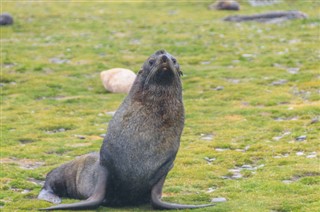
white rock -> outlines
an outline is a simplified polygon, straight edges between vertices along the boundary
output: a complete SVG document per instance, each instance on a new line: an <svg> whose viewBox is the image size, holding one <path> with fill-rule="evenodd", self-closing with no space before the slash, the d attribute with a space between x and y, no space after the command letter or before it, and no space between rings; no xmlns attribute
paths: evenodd
<svg viewBox="0 0 320 212"><path fill-rule="evenodd" d="M301 152L296 152L297 157L298 156L300 156L304 155L304 152L300 151Z"/></svg>
<svg viewBox="0 0 320 212"><path fill-rule="evenodd" d="M114 68L109 70L103 71L100 74L101 79L104 87L107 91L109 91L113 93L127 93L129 92L134 81L136 77L136 74L130 70L121 68Z"/></svg>
<svg viewBox="0 0 320 212"><path fill-rule="evenodd" d="M210 201L213 202L217 203L220 202L225 202L228 200L226 198L222 197L217 197L219 198L214 198Z"/></svg>

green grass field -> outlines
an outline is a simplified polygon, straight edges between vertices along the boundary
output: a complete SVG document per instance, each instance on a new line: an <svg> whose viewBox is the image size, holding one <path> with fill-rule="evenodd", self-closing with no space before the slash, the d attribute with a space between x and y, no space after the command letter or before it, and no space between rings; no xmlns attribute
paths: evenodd
<svg viewBox="0 0 320 212"><path fill-rule="evenodd" d="M319 68L320 4L317 0L286 0L272 6L252 7L245 0L241 1L241 12L210 11L206 7L214 1L111 2L67 1L3 1L1 3L1 12L10 12L15 20L14 26L1 27L1 144L0 203L1 211L31 211L52 205L36 198L47 173L54 168L83 154L99 150L102 141L101 134L105 133L111 117L108 113L117 109L125 95L105 92L101 83L99 73L104 70L116 67L128 68L137 72L145 59L158 49L165 49L177 58L184 73L183 80L184 101L186 112L186 122L174 168L168 175L165 185L163 199L172 202L195 204L209 203L213 198L223 197L228 200L211 208L192 210L193 211L272 211L276 212L295 211L320 211L320 165L319 160L320 120L320 72ZM308 19L290 21L279 24L267 24L252 22L238 24L221 21L224 17L234 14L251 14L274 10L299 10L309 15ZM149 204L133 208L99 208L98 211L151 211ZM63 199L64 203L78 200Z"/></svg>

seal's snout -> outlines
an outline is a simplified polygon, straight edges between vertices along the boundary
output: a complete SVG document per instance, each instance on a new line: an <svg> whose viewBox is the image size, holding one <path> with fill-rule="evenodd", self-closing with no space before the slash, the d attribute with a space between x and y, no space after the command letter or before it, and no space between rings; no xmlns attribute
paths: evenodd
<svg viewBox="0 0 320 212"><path fill-rule="evenodd" d="M166 55L162 55L161 60L163 62L167 62L168 58Z"/></svg>

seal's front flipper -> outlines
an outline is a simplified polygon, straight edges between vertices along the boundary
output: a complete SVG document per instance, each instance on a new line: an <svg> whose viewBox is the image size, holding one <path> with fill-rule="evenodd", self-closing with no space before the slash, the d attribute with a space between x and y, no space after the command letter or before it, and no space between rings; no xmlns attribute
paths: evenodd
<svg viewBox="0 0 320 212"><path fill-rule="evenodd" d="M57 204L61 203L61 198L56 195L51 191L47 190L48 189L43 188L40 192L38 196L38 199L47 201L52 203Z"/></svg>
<svg viewBox="0 0 320 212"><path fill-rule="evenodd" d="M56 206L48 207L50 208L39 209L42 210L76 210L93 209L97 208L105 198L107 180L108 176L108 172L106 168L102 166L99 166L98 171L98 180L96 186L95 184L95 189L93 193L87 200L76 203L68 204L61 204Z"/></svg>
<svg viewBox="0 0 320 212"><path fill-rule="evenodd" d="M159 182L154 185L151 191L151 203L153 208L156 209L160 210L181 209L185 209L200 208L205 207L214 206L214 204L194 205L186 205L171 203L169 203L161 201L162 192L162 188L164 184L166 175L159 180Z"/></svg>

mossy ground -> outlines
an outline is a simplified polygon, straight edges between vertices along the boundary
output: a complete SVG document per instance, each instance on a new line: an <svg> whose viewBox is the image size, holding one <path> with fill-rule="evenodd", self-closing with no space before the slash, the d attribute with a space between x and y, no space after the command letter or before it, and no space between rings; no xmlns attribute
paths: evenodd
<svg viewBox="0 0 320 212"><path fill-rule="evenodd" d="M320 211L320 186L319 149L320 127L319 122L311 121L320 117L319 36L320 32L319 5L316 0L290 0L272 6L252 7L245 1L240 1L242 7L240 12L211 11L206 8L213 1L111 2L68 1L63 2L45 1L41 2L17 1L1 1L1 10L11 13L16 21L11 27L1 27L1 183L0 206L3 211L35 210L52 204L35 199L41 187L37 182L43 180L50 170L85 153L99 150L102 140L99 135L104 133L111 118L106 112L115 111L125 95L105 93L99 78L100 71L115 67L129 68L137 72L145 59L156 50L165 49L178 58L184 73L184 100L186 111L186 123L174 169L169 173L164 190L164 199L173 202L203 204L216 197L225 197L228 201L211 208L194 210L199 211ZM289 10L293 9L302 11L310 17L305 20L295 20L280 24L244 23L239 24L223 22L222 18L232 14L249 14L274 10ZM132 208L98 208L102 211L150 211L150 205ZM241 170L241 179L229 179L233 174L232 170L243 165L249 165L258 170ZM306 140L296 142L296 136L307 135ZM284 84L272 85L278 80L286 80ZM209 140L202 139L202 134L209 134ZM208 163L205 157L217 159ZM296 74L288 73L293 70L299 70ZM215 90L219 86L223 86L222 90ZM209 193L208 188L217 189ZM64 202L74 202L64 198ZM78 134L86 138L81 140Z"/></svg>

